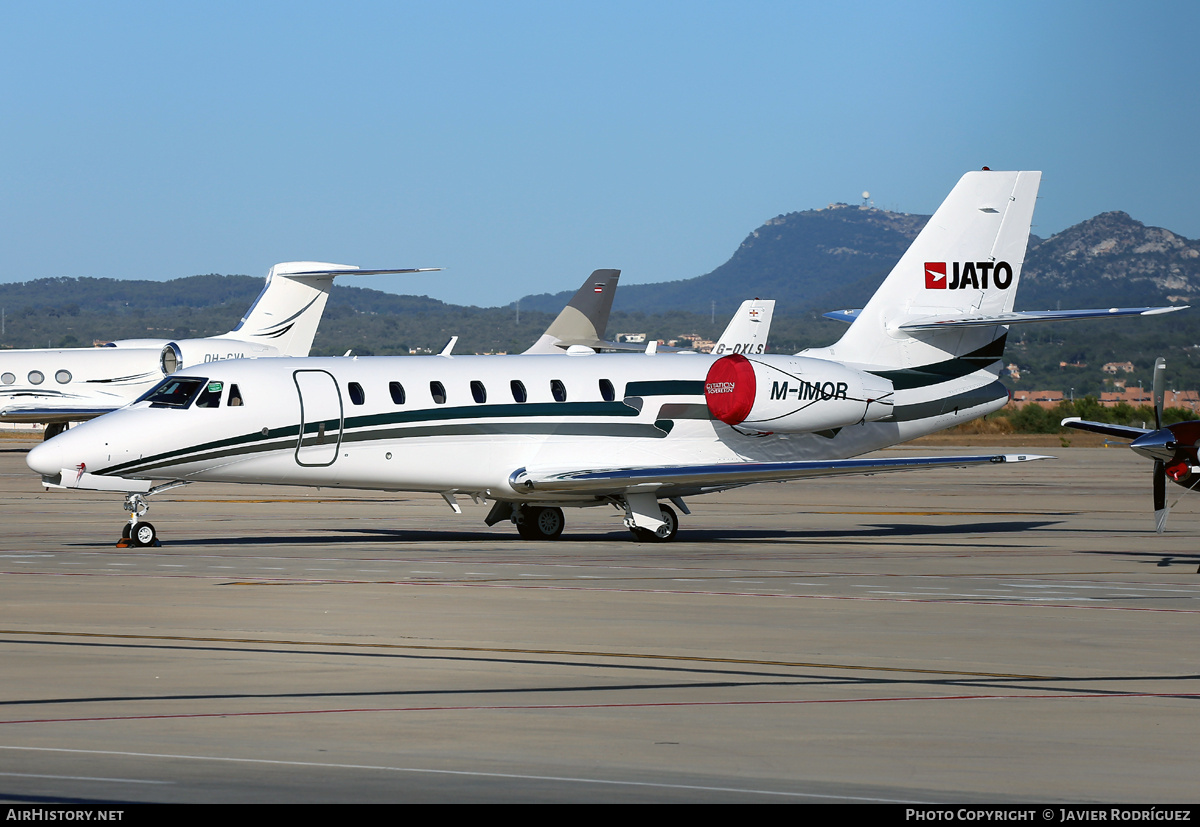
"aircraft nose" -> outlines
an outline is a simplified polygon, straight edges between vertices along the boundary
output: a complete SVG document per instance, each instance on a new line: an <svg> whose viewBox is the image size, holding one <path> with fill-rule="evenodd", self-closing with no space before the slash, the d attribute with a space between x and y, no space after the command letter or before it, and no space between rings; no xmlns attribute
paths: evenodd
<svg viewBox="0 0 1200 827"><path fill-rule="evenodd" d="M1130 444L1130 448L1147 458L1168 462L1172 460L1176 450L1176 446L1174 434L1168 428L1164 428L1139 437Z"/></svg>
<svg viewBox="0 0 1200 827"><path fill-rule="evenodd" d="M59 473L64 466L62 444L61 440L63 435L59 435L44 442L32 449L28 454L26 460L29 467L36 472L44 476L51 476Z"/></svg>

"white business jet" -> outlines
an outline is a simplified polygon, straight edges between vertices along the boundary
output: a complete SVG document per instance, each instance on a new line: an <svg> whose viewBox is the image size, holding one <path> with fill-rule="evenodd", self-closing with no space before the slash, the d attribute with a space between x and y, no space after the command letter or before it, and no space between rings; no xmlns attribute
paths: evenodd
<svg viewBox="0 0 1200 827"><path fill-rule="evenodd" d="M238 326L222 336L183 340L147 339L118 340L98 348L48 349L0 351L0 422L45 423L47 439L64 430L68 423L94 418L128 404L176 370L226 359L308 355L335 276L346 274L360 275L426 272L435 268L392 270L363 270L353 266L318 262L286 262L271 267L262 291Z"/></svg>
<svg viewBox="0 0 1200 827"><path fill-rule="evenodd" d="M563 507L611 505L623 512L625 525L641 540L671 540L679 520L667 501L689 514L683 498L753 483L949 466L996 465L1042 458L1030 455L868 458L859 455L981 417L1005 405L1009 393L997 379L1009 323L1131 314L1145 309L1013 313L1041 173L979 171L965 175L837 343L795 355L715 355L601 354L588 347L567 355L223 361L171 376L134 404L46 441L30 452L27 461L47 486L124 492L132 517L125 533L133 545L156 543L154 526L140 521L145 495L192 481L263 483L439 493L457 513L461 496L492 504L485 523L511 520L525 539L555 539L564 529Z"/></svg>

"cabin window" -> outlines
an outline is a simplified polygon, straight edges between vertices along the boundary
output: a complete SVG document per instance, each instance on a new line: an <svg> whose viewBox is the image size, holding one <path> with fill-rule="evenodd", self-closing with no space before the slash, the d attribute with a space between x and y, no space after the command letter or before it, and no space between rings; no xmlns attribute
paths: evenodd
<svg viewBox="0 0 1200 827"><path fill-rule="evenodd" d="M243 399L237 384L231 384L227 405L231 407L243 406Z"/></svg>
<svg viewBox="0 0 1200 827"><path fill-rule="evenodd" d="M0 383L7 385L15 384L16 380L15 374L11 372L4 372L0 377Z"/></svg>
<svg viewBox="0 0 1200 827"><path fill-rule="evenodd" d="M554 379L550 384L552 397L557 402L565 402L567 399L567 394L565 386L561 380Z"/></svg>
<svg viewBox="0 0 1200 827"><path fill-rule="evenodd" d="M514 401L519 403L523 403L527 401L528 397L526 389L522 382L518 380L513 380L509 383Z"/></svg>
<svg viewBox="0 0 1200 827"><path fill-rule="evenodd" d="M482 382L474 379L470 384L471 393L475 402L481 404L485 403L487 397L486 390Z"/></svg>
<svg viewBox="0 0 1200 827"><path fill-rule="evenodd" d="M611 402L615 400L615 392L614 387L610 380L604 379L599 379L599 387L602 399L607 402Z"/></svg>
<svg viewBox="0 0 1200 827"><path fill-rule="evenodd" d="M36 385L41 384L44 380L44 374L39 371L35 370L28 373L28 381L32 384Z"/></svg>
<svg viewBox="0 0 1200 827"><path fill-rule="evenodd" d="M137 400L137 402L148 402L154 407L186 408L198 392L209 384L207 379L192 377L173 377L164 380Z"/></svg>
<svg viewBox="0 0 1200 827"><path fill-rule="evenodd" d="M442 383L435 381L430 381L430 391L433 401L437 404L445 404L447 400L446 392Z"/></svg>
<svg viewBox="0 0 1200 827"><path fill-rule="evenodd" d="M195 404L197 408L215 408L219 407L224 388L224 383L220 381L214 380L206 383L198 396L197 396Z"/></svg>
<svg viewBox="0 0 1200 827"><path fill-rule="evenodd" d="M389 391L393 402L397 405L401 405L405 404L406 398L405 391L401 383L395 381L389 382Z"/></svg>
<svg viewBox="0 0 1200 827"><path fill-rule="evenodd" d="M350 382L348 385L348 391L351 402L355 405L363 405L365 402L365 394L361 385L356 382Z"/></svg>
<svg viewBox="0 0 1200 827"><path fill-rule="evenodd" d="M60 384L68 384L72 379L72 374L67 370L63 369L56 372L55 377L56 381Z"/></svg>

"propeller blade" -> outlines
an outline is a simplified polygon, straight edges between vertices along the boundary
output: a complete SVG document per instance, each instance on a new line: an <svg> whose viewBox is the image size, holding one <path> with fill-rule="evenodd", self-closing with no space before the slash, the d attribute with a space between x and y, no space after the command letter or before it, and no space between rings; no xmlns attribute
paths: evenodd
<svg viewBox="0 0 1200 827"><path fill-rule="evenodd" d="M1165 463L1157 459L1154 464L1153 489L1156 533L1163 533L1169 512L1169 507L1166 501L1166 480Z"/></svg>
<svg viewBox="0 0 1200 827"><path fill-rule="evenodd" d="M1153 382L1153 394L1155 414L1155 429L1161 429L1165 390L1163 377L1165 373L1165 359L1162 357L1158 357L1154 365Z"/></svg>

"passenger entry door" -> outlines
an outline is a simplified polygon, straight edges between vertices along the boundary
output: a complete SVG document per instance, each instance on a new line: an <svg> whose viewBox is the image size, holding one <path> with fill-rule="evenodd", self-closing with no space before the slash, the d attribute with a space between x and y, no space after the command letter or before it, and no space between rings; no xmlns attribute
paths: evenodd
<svg viewBox="0 0 1200 827"><path fill-rule="evenodd" d="M342 402L337 382L331 374L322 370L298 370L293 373L300 404L300 426L295 458L299 466L330 466L337 459L342 434L343 416Z"/></svg>

